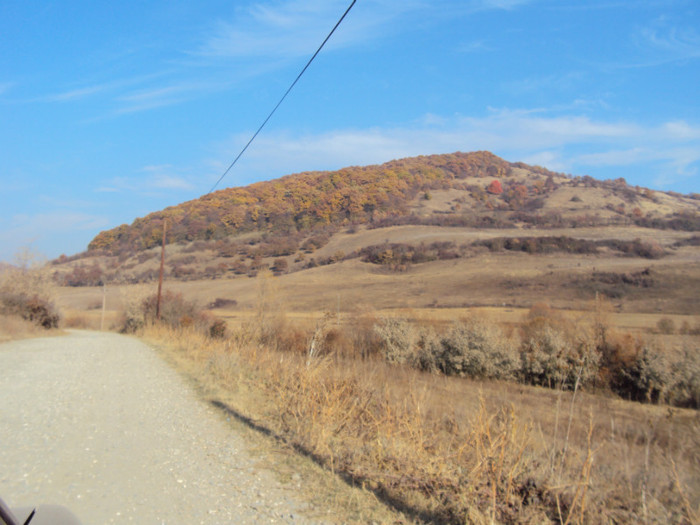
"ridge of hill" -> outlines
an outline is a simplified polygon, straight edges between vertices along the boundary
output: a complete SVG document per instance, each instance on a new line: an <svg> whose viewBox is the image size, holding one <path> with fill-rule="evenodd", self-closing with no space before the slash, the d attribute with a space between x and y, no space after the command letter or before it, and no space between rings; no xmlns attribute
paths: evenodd
<svg viewBox="0 0 700 525"><path fill-rule="evenodd" d="M571 176L520 163L510 163L485 151L403 159L376 166L352 167L332 172L306 172L244 187L226 189L149 215L97 235L86 252L52 261L54 281L68 287L146 283L157 279L163 222L167 220L168 236L165 275L171 286L179 283L205 304L234 298L245 308L252 307L254 280L248 279L269 268L289 290L285 293L302 311L339 294L386 307L435 305L457 307L469 304L529 304L548 298L570 307L600 294L625 300L625 308L643 311L693 312L700 283L700 234L700 195L663 192L628 185L624 179L600 181L588 176ZM206 283L216 278L216 290Z"/></svg>
<svg viewBox="0 0 700 525"><path fill-rule="evenodd" d="M287 235L330 226L361 224L377 227L393 224L432 224L480 227L502 227L520 224L557 227L568 226L589 226L634 223L638 225L694 231L700 229L698 216L699 200L677 194L657 192L627 185L624 179L598 181L589 176L573 177L521 163L510 163L488 152L482 151L407 158L373 166L345 168L329 172L305 172L242 187L224 189L136 219L133 223L101 232L89 243L88 252L114 254L147 250L161 244L163 224L166 220L169 242L181 243L199 240L216 240L251 232ZM462 192L455 205L444 211L426 203L417 210L414 201L418 195L428 202L434 191ZM561 187L597 189L583 206L575 206L582 198L567 191L557 192ZM443 217L427 217L439 211Z"/></svg>
<svg viewBox="0 0 700 525"><path fill-rule="evenodd" d="M471 152L400 159L376 166L351 167L329 172L307 172L290 175L274 180L255 183L245 187L227 188L137 219L133 223L101 232L89 243L88 252L103 251L114 254L124 251L141 251L161 244L163 222L167 221L169 242L220 239L241 233L259 231L278 233L302 232L317 227L355 223L376 223L389 217L409 215L409 202L419 193L441 189L470 189L482 194L476 198L485 198L483 184L468 188L467 181L487 178L504 180L503 198L510 196L508 182L515 182L513 176L516 171L525 169L528 173L542 177L564 177L541 168L509 163L488 152ZM541 192L543 185L534 191Z"/></svg>

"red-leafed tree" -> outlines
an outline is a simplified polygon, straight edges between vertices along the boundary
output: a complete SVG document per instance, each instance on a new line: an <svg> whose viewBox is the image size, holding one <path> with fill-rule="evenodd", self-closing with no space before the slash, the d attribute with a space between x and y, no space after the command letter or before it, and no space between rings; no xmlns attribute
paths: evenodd
<svg viewBox="0 0 700 525"><path fill-rule="evenodd" d="M503 191L502 185L501 184L499 180L493 180L489 185L487 188L488 193L496 195L500 195Z"/></svg>

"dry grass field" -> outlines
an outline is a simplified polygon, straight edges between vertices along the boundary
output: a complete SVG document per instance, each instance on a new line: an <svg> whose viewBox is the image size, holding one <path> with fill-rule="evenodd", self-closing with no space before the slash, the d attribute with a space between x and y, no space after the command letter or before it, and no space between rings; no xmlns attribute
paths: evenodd
<svg viewBox="0 0 700 525"><path fill-rule="evenodd" d="M700 441L700 420L696 410L627 402L602 389L566 391L512 383L435 375L375 359L353 359L352 346L359 329L386 318L396 318L446 331L454 322L476 316L516 334L534 304L547 302L574 325L587 324L593 315L595 294L589 281L594 273L628 275L647 270L656 285L643 287L618 283L624 294L607 302L604 322L616 335L652 339L669 353L698 348L698 336L678 334L682 328L700 329L697 295L699 275L696 249L684 248L664 258L652 260L601 255L585 256L482 252L470 258L428 262L397 273L356 259L280 275L177 282L167 281L165 287L206 308L220 298L235 302L209 311L227 322L229 337L221 342L188 329L150 326L142 333L185 373L190 375L210 402L293 447L353 485L361 487L404 515L391 521L434 523L696 523L700 510ZM69 325L80 327L120 327L122 312L156 290L154 284L106 286L104 323L101 310L102 287L60 287L57 298ZM336 334L336 344L351 351L310 359L304 354L319 326ZM336 501L345 522L360 521L356 511ZM658 333L661 321L671 321L674 333ZM396 227L391 232L404 235L414 227ZM263 324L277 336L263 336Z"/></svg>
<svg viewBox="0 0 700 525"><path fill-rule="evenodd" d="M452 523L695 523L700 512L699 423L697 411L634 403L590 393L546 389L495 381L478 381L428 374L379 362L327 357L315 359L257 344L253 333L260 328L257 318L224 342L208 339L186 330L154 326L145 330L145 337L198 383L211 403L290 445L355 486L362 487L405 515L399 522Z"/></svg>
<svg viewBox="0 0 700 525"><path fill-rule="evenodd" d="M442 319L458 318L467 309L490 307L501 308L503 313L525 309L538 302L547 302L553 307L570 310L582 310L594 299L596 290L605 295L612 292L615 315L625 313L623 326L641 328L654 326L659 315L689 316L689 323L700 313L697 298L700 293L700 251L695 247L685 247L662 259L633 258L616 255L530 254L519 252L478 252L467 258L427 262L400 272L392 272L383 267L353 259L329 265L287 273L273 278L280 300L291 315L317 314L327 311L355 312L399 309L432 310ZM166 287L178 292L206 307L218 298L237 301L233 311L219 312L229 318L255 311L257 298L256 278L241 277L186 281L167 280ZM431 241L459 234L449 229L414 227L399 227L351 235L343 234L321 249L331 252L344 243L400 242L404 239L430 235ZM64 310L91 311L101 307L102 291L101 287L62 287L58 295L59 304ZM148 285L107 285L107 310L115 312L121 310L129 289L142 289ZM640 285L625 276L649 272L649 280ZM634 320L635 314L645 314ZM595 232L584 232L592 237Z"/></svg>

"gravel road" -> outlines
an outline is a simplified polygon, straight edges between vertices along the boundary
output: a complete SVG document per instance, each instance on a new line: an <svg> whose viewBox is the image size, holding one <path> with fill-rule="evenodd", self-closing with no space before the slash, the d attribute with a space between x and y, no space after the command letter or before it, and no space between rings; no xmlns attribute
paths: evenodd
<svg viewBox="0 0 700 525"><path fill-rule="evenodd" d="M11 507L52 503L69 507L85 524L130 523L146 524L309 523L303 514L309 506L295 496L294 487L279 483L272 472L260 468L244 441L216 410L197 398L192 389L147 346L133 338L106 333L73 331L64 336L11 342L0 345L0 495Z"/></svg>

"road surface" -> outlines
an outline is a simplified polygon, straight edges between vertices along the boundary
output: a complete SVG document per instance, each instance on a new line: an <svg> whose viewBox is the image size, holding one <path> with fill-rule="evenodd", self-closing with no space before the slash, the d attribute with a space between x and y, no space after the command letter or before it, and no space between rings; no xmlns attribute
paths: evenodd
<svg viewBox="0 0 700 525"><path fill-rule="evenodd" d="M246 443L213 407L198 399L192 389L147 346L133 338L107 333L74 331L64 336L17 341L0 345L0 496L11 506L31 506L43 503L59 504L70 508L84 524L129 523L147 524L310 523L304 515L309 506L296 496L293 486L284 486L272 473L257 466L258 460L248 451Z"/></svg>

